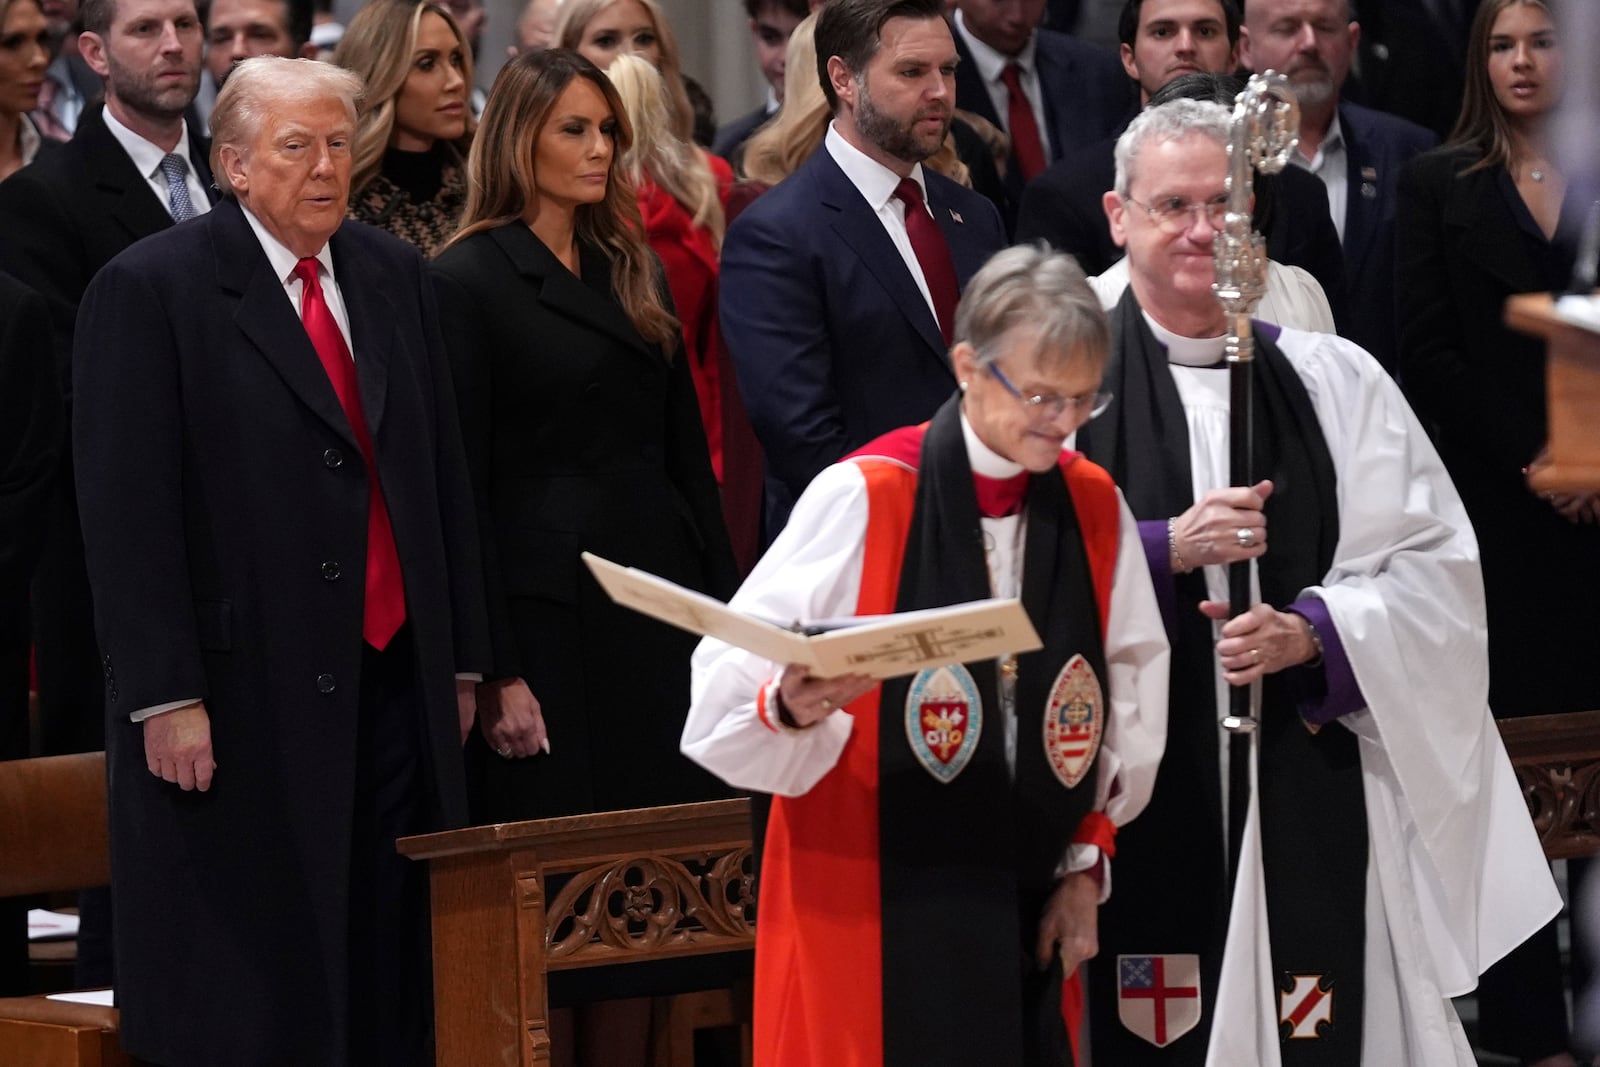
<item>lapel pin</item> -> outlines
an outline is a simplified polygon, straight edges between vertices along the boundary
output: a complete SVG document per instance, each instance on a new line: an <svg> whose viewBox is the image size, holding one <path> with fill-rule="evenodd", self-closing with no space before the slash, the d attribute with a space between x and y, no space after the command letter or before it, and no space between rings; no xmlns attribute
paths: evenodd
<svg viewBox="0 0 1600 1067"><path fill-rule="evenodd" d="M1375 185L1370 182L1363 182L1360 191L1361 196L1369 200L1376 199L1378 193Z"/></svg>
<svg viewBox="0 0 1600 1067"><path fill-rule="evenodd" d="M1378 178L1378 173L1376 168L1371 166L1362 166L1360 175L1363 182L1376 182Z"/></svg>
<svg viewBox="0 0 1600 1067"><path fill-rule="evenodd" d="M960 213L953 209L949 209L949 213L955 223L963 225L964 221Z"/></svg>

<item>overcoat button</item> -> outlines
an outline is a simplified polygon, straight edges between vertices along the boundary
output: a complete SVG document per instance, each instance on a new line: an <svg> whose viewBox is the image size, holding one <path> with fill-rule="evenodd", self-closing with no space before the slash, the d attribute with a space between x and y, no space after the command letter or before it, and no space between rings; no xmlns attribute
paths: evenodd
<svg viewBox="0 0 1600 1067"><path fill-rule="evenodd" d="M318 691L323 694L330 694L335 690L336 686L333 675L326 673L317 675L316 683Z"/></svg>
<svg viewBox="0 0 1600 1067"><path fill-rule="evenodd" d="M341 574L341 568L337 561L326 561L321 566L321 574L324 579L331 582L338 580Z"/></svg>
<svg viewBox="0 0 1600 1067"><path fill-rule="evenodd" d="M325 466L330 470L337 469L342 466L344 460L341 451L335 448L330 448L324 451L322 458Z"/></svg>

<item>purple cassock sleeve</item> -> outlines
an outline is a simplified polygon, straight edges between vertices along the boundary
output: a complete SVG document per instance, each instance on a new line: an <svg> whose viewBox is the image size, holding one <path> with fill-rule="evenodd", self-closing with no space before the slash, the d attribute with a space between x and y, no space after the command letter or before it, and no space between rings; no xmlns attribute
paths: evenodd
<svg viewBox="0 0 1600 1067"><path fill-rule="evenodd" d="M1325 725L1344 715L1365 708L1365 702L1339 634L1323 601L1313 597L1305 597L1291 604L1287 610L1302 616L1311 624L1322 644L1322 664L1299 673L1311 676L1295 687L1297 709L1306 723L1316 726Z"/></svg>
<svg viewBox="0 0 1600 1067"><path fill-rule="evenodd" d="M1300 669L1293 690L1298 711L1307 724L1321 727L1344 715L1364 707L1365 703L1338 632L1325 605L1320 599L1308 597L1294 602L1286 609L1307 619L1322 642L1323 654L1321 665ZM1175 580L1171 569L1166 520L1140 520L1138 528L1169 641L1175 639L1177 615Z"/></svg>

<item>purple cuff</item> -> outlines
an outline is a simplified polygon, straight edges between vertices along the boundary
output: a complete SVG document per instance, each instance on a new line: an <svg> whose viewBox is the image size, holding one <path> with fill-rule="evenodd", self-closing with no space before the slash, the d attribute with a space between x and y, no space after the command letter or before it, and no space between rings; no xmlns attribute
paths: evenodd
<svg viewBox="0 0 1600 1067"><path fill-rule="evenodd" d="M1175 580L1171 567L1167 520L1139 520L1137 525L1169 643L1175 640L1177 615Z"/></svg>
<svg viewBox="0 0 1600 1067"><path fill-rule="evenodd" d="M1304 684L1295 686L1297 709L1306 723L1316 726L1323 726L1346 714L1362 709L1366 703L1355 678L1340 636L1323 601L1318 598L1305 597L1288 606L1287 610L1302 616L1311 624L1322 644L1323 655L1320 666L1300 670Z"/></svg>

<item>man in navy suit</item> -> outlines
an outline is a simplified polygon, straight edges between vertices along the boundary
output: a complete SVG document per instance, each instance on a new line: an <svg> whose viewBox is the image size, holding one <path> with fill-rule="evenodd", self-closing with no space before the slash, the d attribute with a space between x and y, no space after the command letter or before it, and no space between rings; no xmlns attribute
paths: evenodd
<svg viewBox="0 0 1600 1067"><path fill-rule="evenodd" d="M487 663L487 632L472 497L431 285L416 249L372 228L345 221L360 78L316 60L255 57L234 68L213 111L214 167L231 194L209 214L141 241L101 269L83 297L73 361L76 481L103 668L122 1044L133 1056L168 1067L274 1063L322 1067L430 1064L426 872L395 853L395 838L463 823L466 796L460 746L474 714L474 677Z"/></svg>
<svg viewBox="0 0 1600 1067"><path fill-rule="evenodd" d="M1038 28L1045 11L1045 0L955 0L954 37L961 60L956 76L958 108L981 116L1009 135L1011 144L1005 180L1007 218L1012 219L1024 186L1053 161L1113 134L1130 117L1135 103L1115 54L1057 31Z"/></svg>
<svg viewBox="0 0 1600 1067"><path fill-rule="evenodd" d="M954 294L1005 241L999 214L988 200L922 167L945 139L954 106L957 50L939 0L833 0L822 9L816 29L818 75L835 116L822 146L790 177L754 202L730 227L723 247L720 304L723 332L738 373L740 392L766 455L767 538L781 529L796 498L817 472L887 430L928 419L957 386L946 351Z"/></svg>
<svg viewBox="0 0 1600 1067"><path fill-rule="evenodd" d="M1398 355L1398 323L1395 296L1395 216L1399 173L1403 163L1438 143L1435 134L1409 121L1339 99L1359 41L1360 27L1352 18L1349 0L1248 0L1240 41L1240 59L1253 71L1274 70L1288 77L1301 107L1300 141L1291 161L1321 178L1327 188L1330 211L1343 248L1347 313L1343 334L1369 351L1393 373Z"/></svg>

